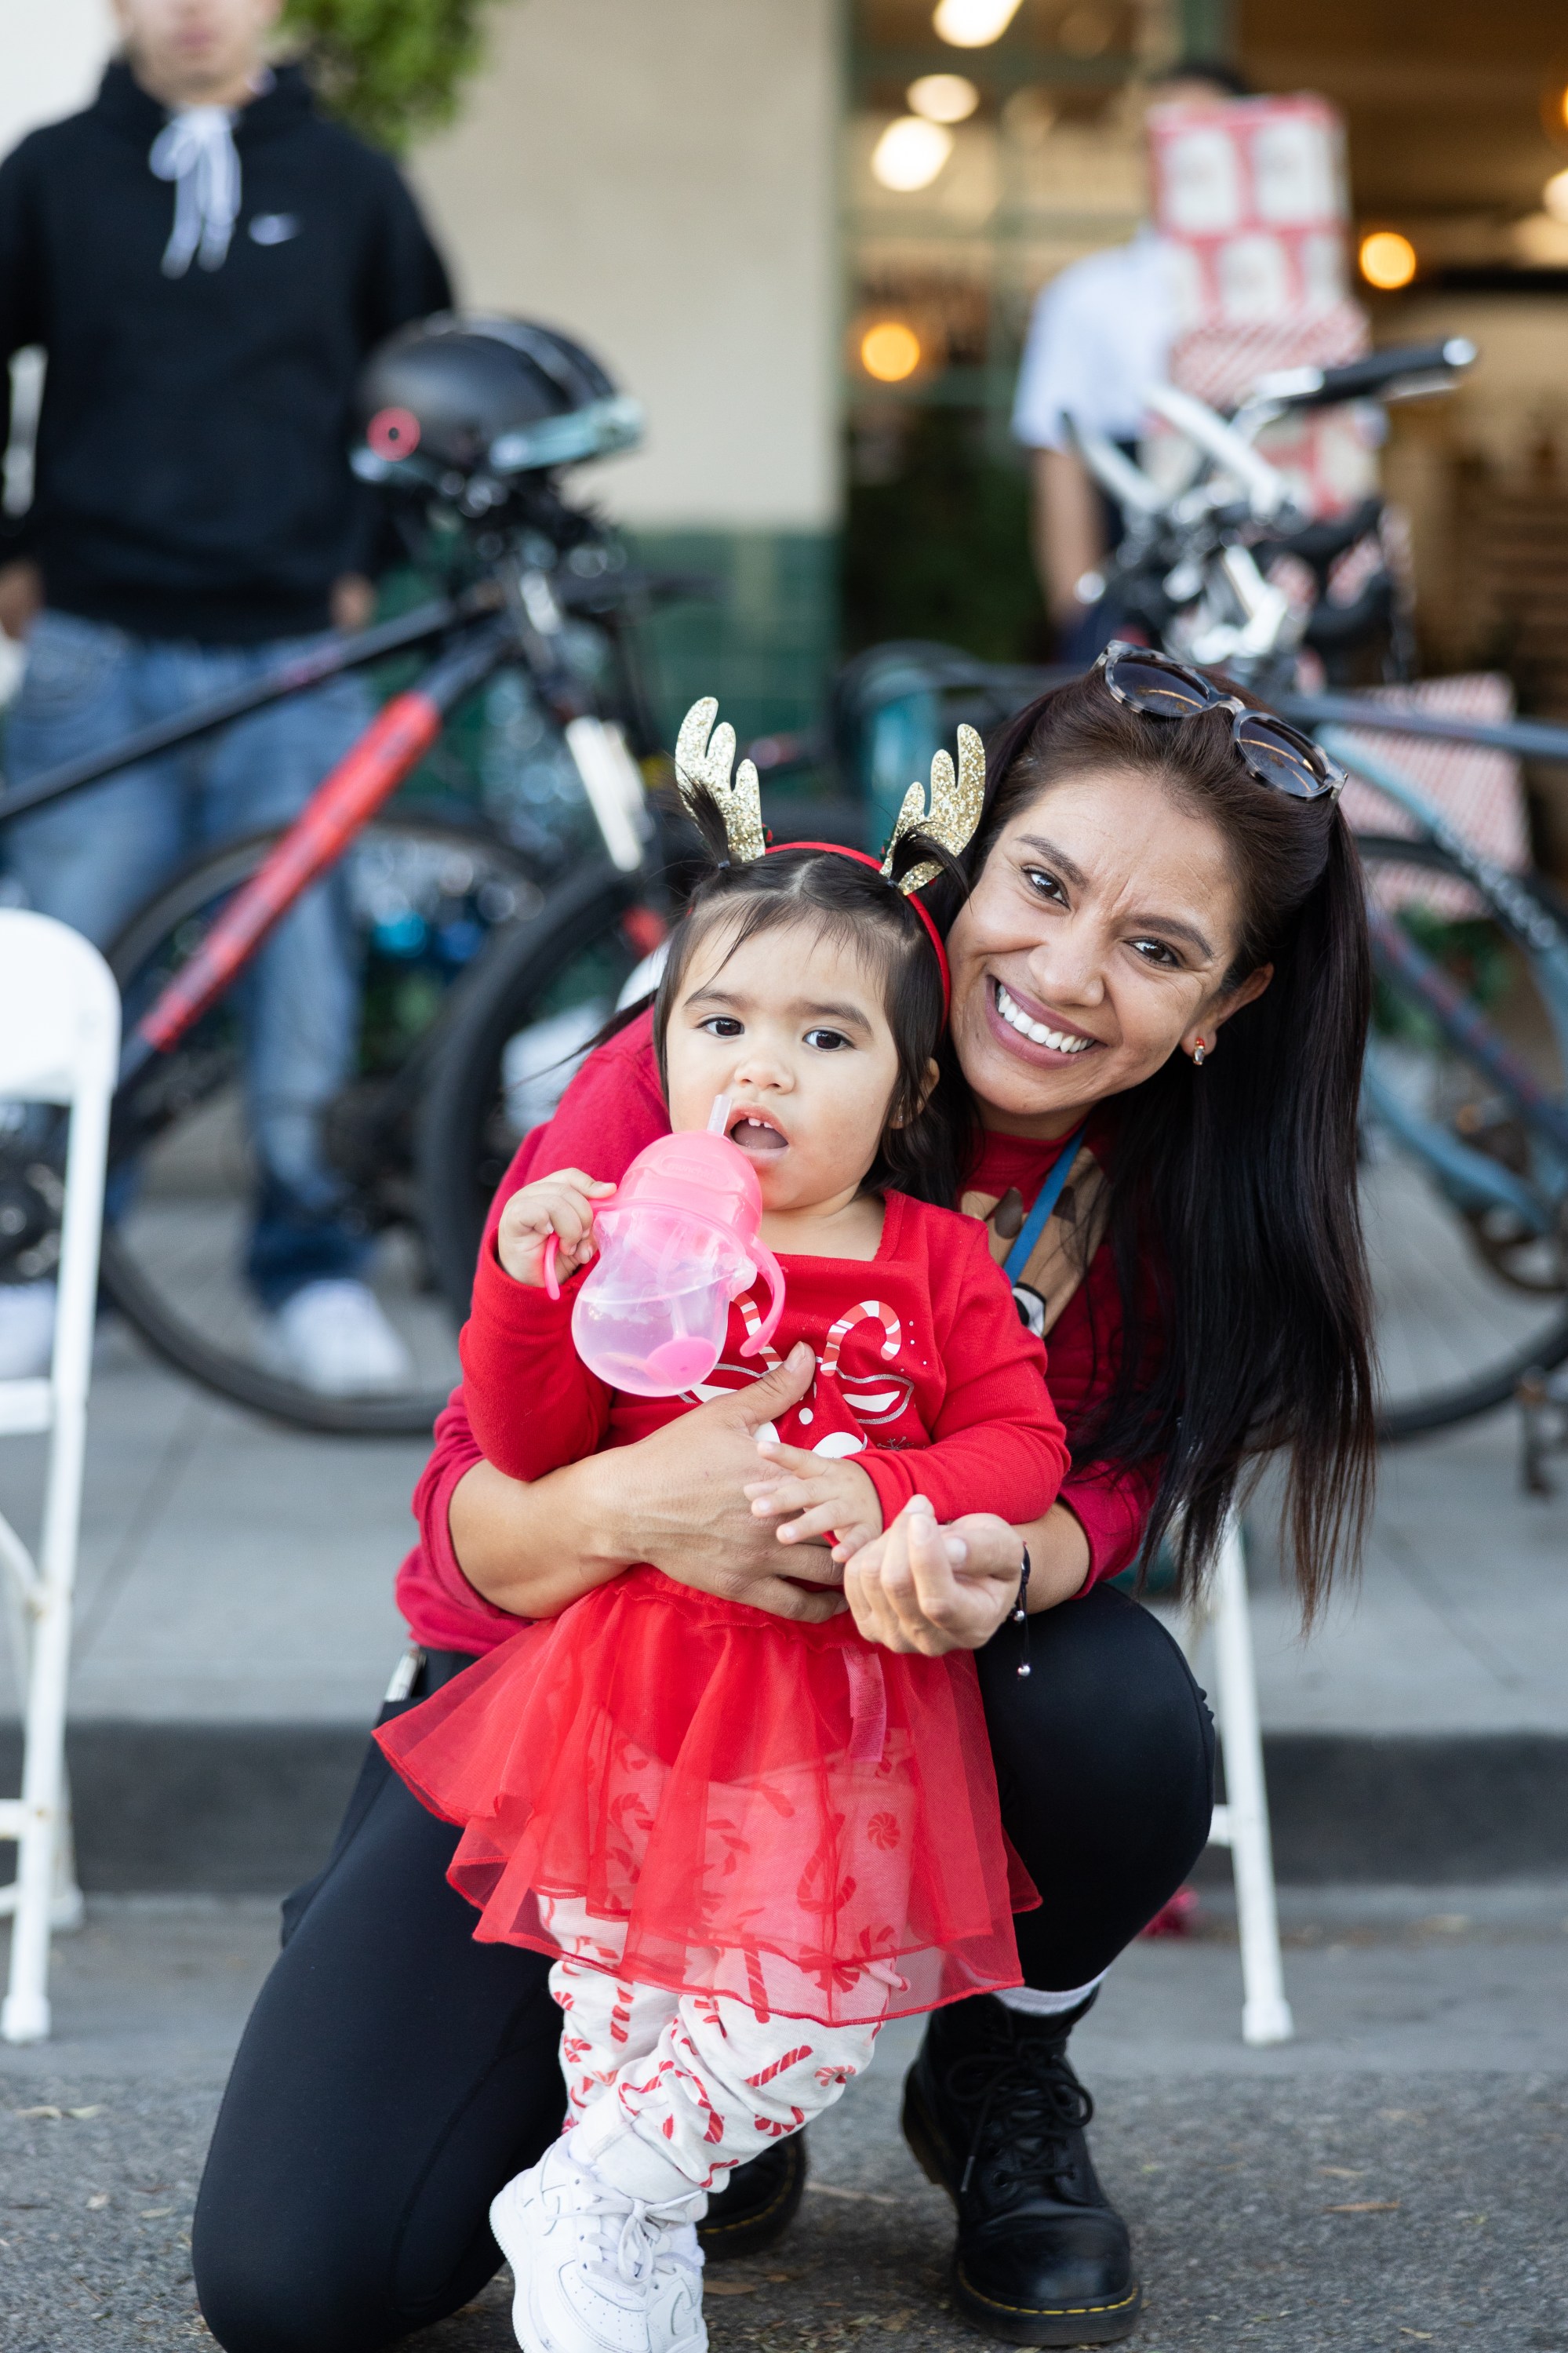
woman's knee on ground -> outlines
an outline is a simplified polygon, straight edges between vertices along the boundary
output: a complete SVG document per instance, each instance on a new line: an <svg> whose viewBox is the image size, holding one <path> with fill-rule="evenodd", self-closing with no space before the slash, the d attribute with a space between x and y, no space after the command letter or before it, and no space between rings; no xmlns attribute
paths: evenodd
<svg viewBox="0 0 1568 2353"><path fill-rule="evenodd" d="M1004 1805L1010 1790L1048 1792L1057 1806L1075 1789L1112 1803L1120 1792L1156 1801L1162 1788L1181 1796L1209 1787L1213 1732L1205 1704L1178 1646L1152 1614L1124 1594L1103 1587L1030 1621L1030 1674L1022 1676L1011 1646L994 1644L978 1655L981 1687Z"/></svg>

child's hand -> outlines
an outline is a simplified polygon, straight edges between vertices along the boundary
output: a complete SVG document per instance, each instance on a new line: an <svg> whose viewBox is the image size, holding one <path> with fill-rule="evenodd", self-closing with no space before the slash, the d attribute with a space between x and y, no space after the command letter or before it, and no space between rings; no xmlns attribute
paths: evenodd
<svg viewBox="0 0 1568 2353"><path fill-rule="evenodd" d="M822 1456L788 1446L776 1440L758 1440L758 1451L765 1466L765 1474L745 1487L755 1517L780 1519L790 1512L800 1515L777 1528L779 1542L789 1544L832 1538L833 1557L841 1561L874 1540L882 1532L882 1511L876 1489L867 1474L850 1459Z"/></svg>
<svg viewBox="0 0 1568 2353"><path fill-rule="evenodd" d="M510 1198L503 1211L496 1237L496 1253L503 1269L514 1282L542 1288L545 1243L551 1231L557 1236L556 1271L563 1282L593 1257L592 1219L596 1199L614 1191L614 1186L588 1178L581 1170L567 1168L523 1187Z"/></svg>

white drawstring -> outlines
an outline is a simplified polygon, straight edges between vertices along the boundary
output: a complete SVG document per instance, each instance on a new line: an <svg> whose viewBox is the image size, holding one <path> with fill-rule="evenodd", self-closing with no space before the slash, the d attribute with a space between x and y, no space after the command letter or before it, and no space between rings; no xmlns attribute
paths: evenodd
<svg viewBox="0 0 1568 2353"><path fill-rule="evenodd" d="M185 275L194 257L206 270L220 269L227 256L241 198L240 164L232 136L232 115L227 108L194 107L175 114L155 139L149 154L150 168L158 178L176 184L175 222L162 261L163 273L172 278Z"/></svg>

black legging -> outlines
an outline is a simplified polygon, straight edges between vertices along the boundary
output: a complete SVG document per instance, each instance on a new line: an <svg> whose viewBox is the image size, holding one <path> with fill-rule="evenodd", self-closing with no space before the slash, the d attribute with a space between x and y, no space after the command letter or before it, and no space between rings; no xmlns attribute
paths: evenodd
<svg viewBox="0 0 1568 2353"><path fill-rule="evenodd" d="M560 2017L547 1993L546 1957L526 1949L475 1944L472 1909L444 1881L457 1833L422 1810L372 1746L325 1870L284 1905L284 1947L249 2018L219 2116L195 2217L193 2259L202 2312L226 2353L368 2353L464 2306L499 2266L486 2208L502 2183L537 2158L560 2127L565 2102L556 2053ZM1028 1981L1055 1990L1080 1986L1102 1971L1187 1876L1208 1835L1214 1747L1209 1713L1177 1647L1151 1616L1118 1592L1102 1588L1030 1621L1031 1676L1018 1676L1020 1632L1009 1625L978 1658L1007 1830L1044 1900L1018 1924ZM427 1690L466 1663L449 1653L429 1662Z"/></svg>

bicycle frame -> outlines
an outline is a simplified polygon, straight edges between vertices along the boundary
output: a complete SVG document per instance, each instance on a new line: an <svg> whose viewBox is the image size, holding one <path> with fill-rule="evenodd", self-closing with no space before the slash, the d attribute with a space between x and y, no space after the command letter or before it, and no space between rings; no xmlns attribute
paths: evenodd
<svg viewBox="0 0 1568 2353"><path fill-rule="evenodd" d="M431 600L408 615L313 649L243 687L123 739L118 745L47 773L0 800L0 822L60 800L135 763L185 744L249 714L437 637L451 640L418 682L392 698L317 789L250 881L229 901L197 949L162 991L122 1045L119 1083L122 1095L154 1057L170 1050L223 994L300 896L330 868L435 744L451 710L507 661L522 659L564 737L609 856L620 871L634 872L643 864L648 824L641 776L620 727L587 709L562 658L562 609L548 576L530 566L513 566L458 596Z"/></svg>
<svg viewBox="0 0 1568 2353"><path fill-rule="evenodd" d="M419 684L394 697L326 777L248 884L228 902L196 951L142 1018L122 1049L118 1088L123 1092L155 1055L167 1051L218 998L303 892L328 869L440 737L449 710L487 678L514 650L515 638L505 624L491 620L436 662Z"/></svg>
<svg viewBox="0 0 1568 2353"><path fill-rule="evenodd" d="M1380 1068L1375 1048L1368 1051L1363 1090L1375 1113L1436 1168L1464 1207L1473 1210L1494 1205L1510 1209L1538 1233L1552 1231L1568 1180L1568 1111L1546 1092L1453 983L1394 920L1369 903L1374 957L1425 1009L1463 1058L1488 1075L1513 1102L1545 1155L1552 1191L1546 1195L1403 1101ZM1564 1065L1568 1068L1568 944L1560 928L1512 874L1476 850L1395 765L1330 727L1319 734L1325 749L1391 799L1485 896L1510 936L1531 956ZM1563 736L1563 731L1536 729L1531 732Z"/></svg>
<svg viewBox="0 0 1568 2353"><path fill-rule="evenodd" d="M457 624L495 611L503 599L498 586L483 582L461 597L434 599L395 619L312 649L228 694L211 698L172 719L141 729L109 750L59 765L0 798L0 824L61 799L135 764L195 741L238 720L327 681L447 635Z"/></svg>

